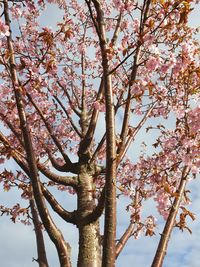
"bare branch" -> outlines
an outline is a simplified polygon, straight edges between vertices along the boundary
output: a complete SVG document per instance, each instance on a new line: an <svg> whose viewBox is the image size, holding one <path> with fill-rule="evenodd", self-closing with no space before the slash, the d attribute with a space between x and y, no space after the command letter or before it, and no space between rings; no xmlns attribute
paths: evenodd
<svg viewBox="0 0 200 267"><path fill-rule="evenodd" d="M116 151L115 128L115 117L111 76L107 74L109 74L109 60L107 56L107 45L105 29L104 13L98 0L92 0L93 3L96 10L97 15L98 31L99 41L101 49L102 59L103 74L104 90L105 94L106 116L106 172L105 195L105 217L104 234L103 249L102 266L109 267L113 267L115 260L115 247L116 225L116 189L115 185L116 173Z"/></svg>
<svg viewBox="0 0 200 267"><path fill-rule="evenodd" d="M135 52L133 64L131 73L129 79L129 85L128 94L126 102L122 127L120 136L121 142L118 148L117 153L117 154L121 154L122 152L125 148L126 140L128 132L129 120L131 108L131 102L132 104L131 97L131 87L135 80L137 75L138 63L139 58L142 44L140 40L139 40L136 47ZM147 0L147 1L144 8L145 8L144 15L143 19L141 19L141 23L142 25L140 31L140 35L142 36L144 28L145 23L147 19L148 14L151 1L149 0Z"/></svg>
<svg viewBox="0 0 200 267"><path fill-rule="evenodd" d="M71 186L75 189L76 189L78 182L76 175L75 177L69 176L61 176L57 175L49 170L49 169L42 164L38 162L37 165L40 172L41 170L41 174L42 173L48 178L54 182L67 186Z"/></svg>
<svg viewBox="0 0 200 267"><path fill-rule="evenodd" d="M57 83L60 87L65 93L69 102L70 106L77 116L80 117L81 116L81 112L76 109L73 104L71 100L71 98L66 88L58 81L57 82Z"/></svg>
<svg viewBox="0 0 200 267"><path fill-rule="evenodd" d="M42 224L39 219L37 211L35 205L34 198L30 199L30 205L32 217L32 221L33 221L36 238L37 247L38 261L39 267L46 267L50 266L48 264L45 247L43 235L42 228Z"/></svg>
<svg viewBox="0 0 200 267"><path fill-rule="evenodd" d="M90 121L89 126L87 132L84 137L82 141L81 142L79 150L79 154L87 154L90 149L91 144L94 136L94 134L96 127L98 116L100 111L94 108L93 109L93 110ZM104 89L103 83L103 79L101 79L101 81L99 89L97 96L96 101L100 101L103 97L103 87Z"/></svg>
<svg viewBox="0 0 200 267"><path fill-rule="evenodd" d="M122 161L127 152L128 149L135 138L135 137L144 124L148 118L150 114L154 108L156 104L156 103L157 102L153 103L142 119L135 128L131 128L129 129L130 133L126 142L123 149L121 149L119 155L118 153L117 160L118 164Z"/></svg>
<svg viewBox="0 0 200 267"><path fill-rule="evenodd" d="M42 191L46 199L52 208L61 218L67 222L74 224L76 224L76 212L69 212L64 209L57 201L50 192L43 184L42 186Z"/></svg>
<svg viewBox="0 0 200 267"><path fill-rule="evenodd" d="M118 241L118 243L116 245L116 259L117 259L119 255L125 246L128 240L132 234L133 232L134 226L135 225L131 222L125 232L122 236Z"/></svg>
<svg viewBox="0 0 200 267"><path fill-rule="evenodd" d="M113 36L111 40L112 45L114 46L116 44L117 40L120 30L120 26L122 17L122 14L121 11L117 20L117 22Z"/></svg>
<svg viewBox="0 0 200 267"><path fill-rule="evenodd" d="M56 95L53 95L53 96L59 104L65 113L67 117L67 118L69 121L71 125L80 138L82 137L82 136L78 128L74 123L71 117L70 117L68 112L61 101L60 100Z"/></svg>
<svg viewBox="0 0 200 267"><path fill-rule="evenodd" d="M105 185L102 191L99 199L98 202L97 206L95 208L92 213L91 213L84 218L83 217L83 221L86 225L87 222L87 224L97 221L100 216L101 216L105 207Z"/></svg>

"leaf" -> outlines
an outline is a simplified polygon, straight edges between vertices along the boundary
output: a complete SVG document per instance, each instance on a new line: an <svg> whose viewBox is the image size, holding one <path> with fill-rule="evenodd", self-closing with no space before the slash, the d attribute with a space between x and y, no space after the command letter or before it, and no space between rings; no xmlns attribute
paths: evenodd
<svg viewBox="0 0 200 267"><path fill-rule="evenodd" d="M192 234L192 230L187 226L183 227L188 230L190 234Z"/></svg>
<svg viewBox="0 0 200 267"><path fill-rule="evenodd" d="M166 183L164 183L163 186L165 191L171 195L172 193L168 184Z"/></svg>
<svg viewBox="0 0 200 267"><path fill-rule="evenodd" d="M181 195L177 192L172 192L171 195L173 197L177 198Z"/></svg>
<svg viewBox="0 0 200 267"><path fill-rule="evenodd" d="M65 31L64 41L65 39L65 41L72 38L74 35L74 31L73 33L72 29L67 29L69 30Z"/></svg>
<svg viewBox="0 0 200 267"><path fill-rule="evenodd" d="M10 50L6 50L5 54L4 55L4 60L7 61L8 61L11 55L12 54L8 51Z"/></svg>
<svg viewBox="0 0 200 267"><path fill-rule="evenodd" d="M0 65L4 65L4 63L2 59L0 57Z"/></svg>
<svg viewBox="0 0 200 267"><path fill-rule="evenodd" d="M128 50L126 47L122 52L123 56L125 56L127 54Z"/></svg>
<svg viewBox="0 0 200 267"><path fill-rule="evenodd" d="M154 231L150 229L147 229L145 235L146 236L150 236L150 237L154 235L155 235Z"/></svg>
<svg viewBox="0 0 200 267"><path fill-rule="evenodd" d="M44 32L39 33L39 37L42 37L44 43L45 43L49 46L51 46L53 43L53 34L49 32L46 30L42 31Z"/></svg>
<svg viewBox="0 0 200 267"><path fill-rule="evenodd" d="M193 213L189 211L188 210L188 214L193 221L196 219L194 213Z"/></svg>

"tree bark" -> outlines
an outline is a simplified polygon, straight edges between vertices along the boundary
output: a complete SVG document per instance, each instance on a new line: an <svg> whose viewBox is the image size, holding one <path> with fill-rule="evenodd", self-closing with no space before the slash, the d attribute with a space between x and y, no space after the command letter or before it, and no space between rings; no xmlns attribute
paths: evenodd
<svg viewBox="0 0 200 267"><path fill-rule="evenodd" d="M45 247L43 235L41 227L41 223L39 220L38 214L35 206L34 199L31 199L30 201L30 205L32 216L34 227L36 239L37 249L38 259L37 259L39 266L40 267L49 267L47 259Z"/></svg>
<svg viewBox="0 0 200 267"><path fill-rule="evenodd" d="M116 149L115 126L115 117L114 102L112 86L112 81L110 73L108 52L109 48L107 41L105 26L104 13L101 4L98 0L92 0L96 11L96 20L97 24L95 23L96 30L98 35L101 49L102 60L103 76L103 80L105 99L106 113L105 111L106 121L106 171L105 194L105 212L104 235L103 246L102 267L114 267L115 265L116 252L115 251L116 227L116 171L117 167L116 160ZM87 1L88 5L91 4Z"/></svg>
<svg viewBox="0 0 200 267"><path fill-rule="evenodd" d="M79 181L78 192L78 211L77 225L79 232L79 249L78 262L77 267L101 267L101 243L99 231L99 224L98 220L94 222L90 223L84 223L84 220L80 219L85 217L93 211L96 205L94 200L93 193L94 188L93 179L92 175L90 175L86 165L81 166L81 172L78 177Z"/></svg>
<svg viewBox="0 0 200 267"><path fill-rule="evenodd" d="M168 244L175 222L176 216L178 212L187 182L187 176L189 172L189 168L188 167L184 167L184 168L181 181L180 182L179 187L177 193L180 195L177 197L175 197L174 201L172 206L167 220L159 242L155 256L153 261L151 267L162 267L164 259L166 255Z"/></svg>
<svg viewBox="0 0 200 267"><path fill-rule="evenodd" d="M80 226L79 229L79 250L78 263L78 267L100 267L101 265L101 238L99 232L99 225L98 220L97 222L89 224L90 225Z"/></svg>

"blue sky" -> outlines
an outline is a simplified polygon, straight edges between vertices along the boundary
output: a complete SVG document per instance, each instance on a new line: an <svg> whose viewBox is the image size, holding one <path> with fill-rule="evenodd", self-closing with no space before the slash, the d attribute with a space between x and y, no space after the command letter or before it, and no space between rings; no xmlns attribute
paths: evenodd
<svg viewBox="0 0 200 267"><path fill-rule="evenodd" d="M1 267L28 267L37 266L36 262L32 262L32 258L37 256L36 252L35 237L32 227L23 225L19 223L13 224L8 217L2 216L0 219L0 251ZM189 209L196 214L196 220L193 222L188 221L194 234L190 235L187 231L183 233L177 229L174 230L169 244L169 248L165 262L163 267L177 267L181 265L181 267L200 267L200 244L199 240L200 232L200 183L199 178L197 178L188 185L191 188L193 201ZM157 235L150 238L148 237L142 237L137 240L131 238L122 254L120 256L117 262L117 267L125 266L126 267L150 267L159 238L159 234L162 230L163 225L159 225L157 231ZM77 231L75 227L67 224L55 216L55 219L62 230L68 242L72 245L73 253L73 262L75 267L75 265L77 254ZM18 192L2 193L2 187L0 187L0 203L10 206L17 202L21 203ZM122 232L128 225L128 217L123 211L122 206L126 204L125 198L120 205L118 212L118 233ZM54 247L49 240L45 233L45 237L48 257L50 266L54 267L59 266ZM55 13L55 6L51 6L46 15L45 18L41 19L41 23L45 25L45 23L49 24L49 19L52 25L54 25L61 14ZM197 26L199 19L200 9L196 8L193 12L189 24ZM149 210L155 210L155 202L149 201L146 206L145 212L148 214ZM68 207L74 205L73 199L69 199L67 205ZM14 163L10 162L9 164L9 168L15 168ZM64 199L64 193L59 197ZM144 138L141 134L139 138Z"/></svg>

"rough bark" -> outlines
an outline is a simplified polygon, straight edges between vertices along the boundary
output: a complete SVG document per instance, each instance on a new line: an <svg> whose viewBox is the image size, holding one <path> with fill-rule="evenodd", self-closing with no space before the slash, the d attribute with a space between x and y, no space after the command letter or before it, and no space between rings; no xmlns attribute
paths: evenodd
<svg viewBox="0 0 200 267"><path fill-rule="evenodd" d="M99 232L99 224L100 223L96 222L88 225L82 226L79 227L79 252L78 263L78 267L100 267L101 265L101 238Z"/></svg>
<svg viewBox="0 0 200 267"><path fill-rule="evenodd" d="M79 232L79 248L78 263L78 267L101 267L101 249L100 242L99 225L98 220L92 223L87 224L83 224L84 220L80 220L89 214L94 210L95 206L95 202L93 196L93 177L89 173L87 165L83 165L81 168L81 172L78 177L79 181L78 194L78 218L80 218L77 225Z"/></svg>

